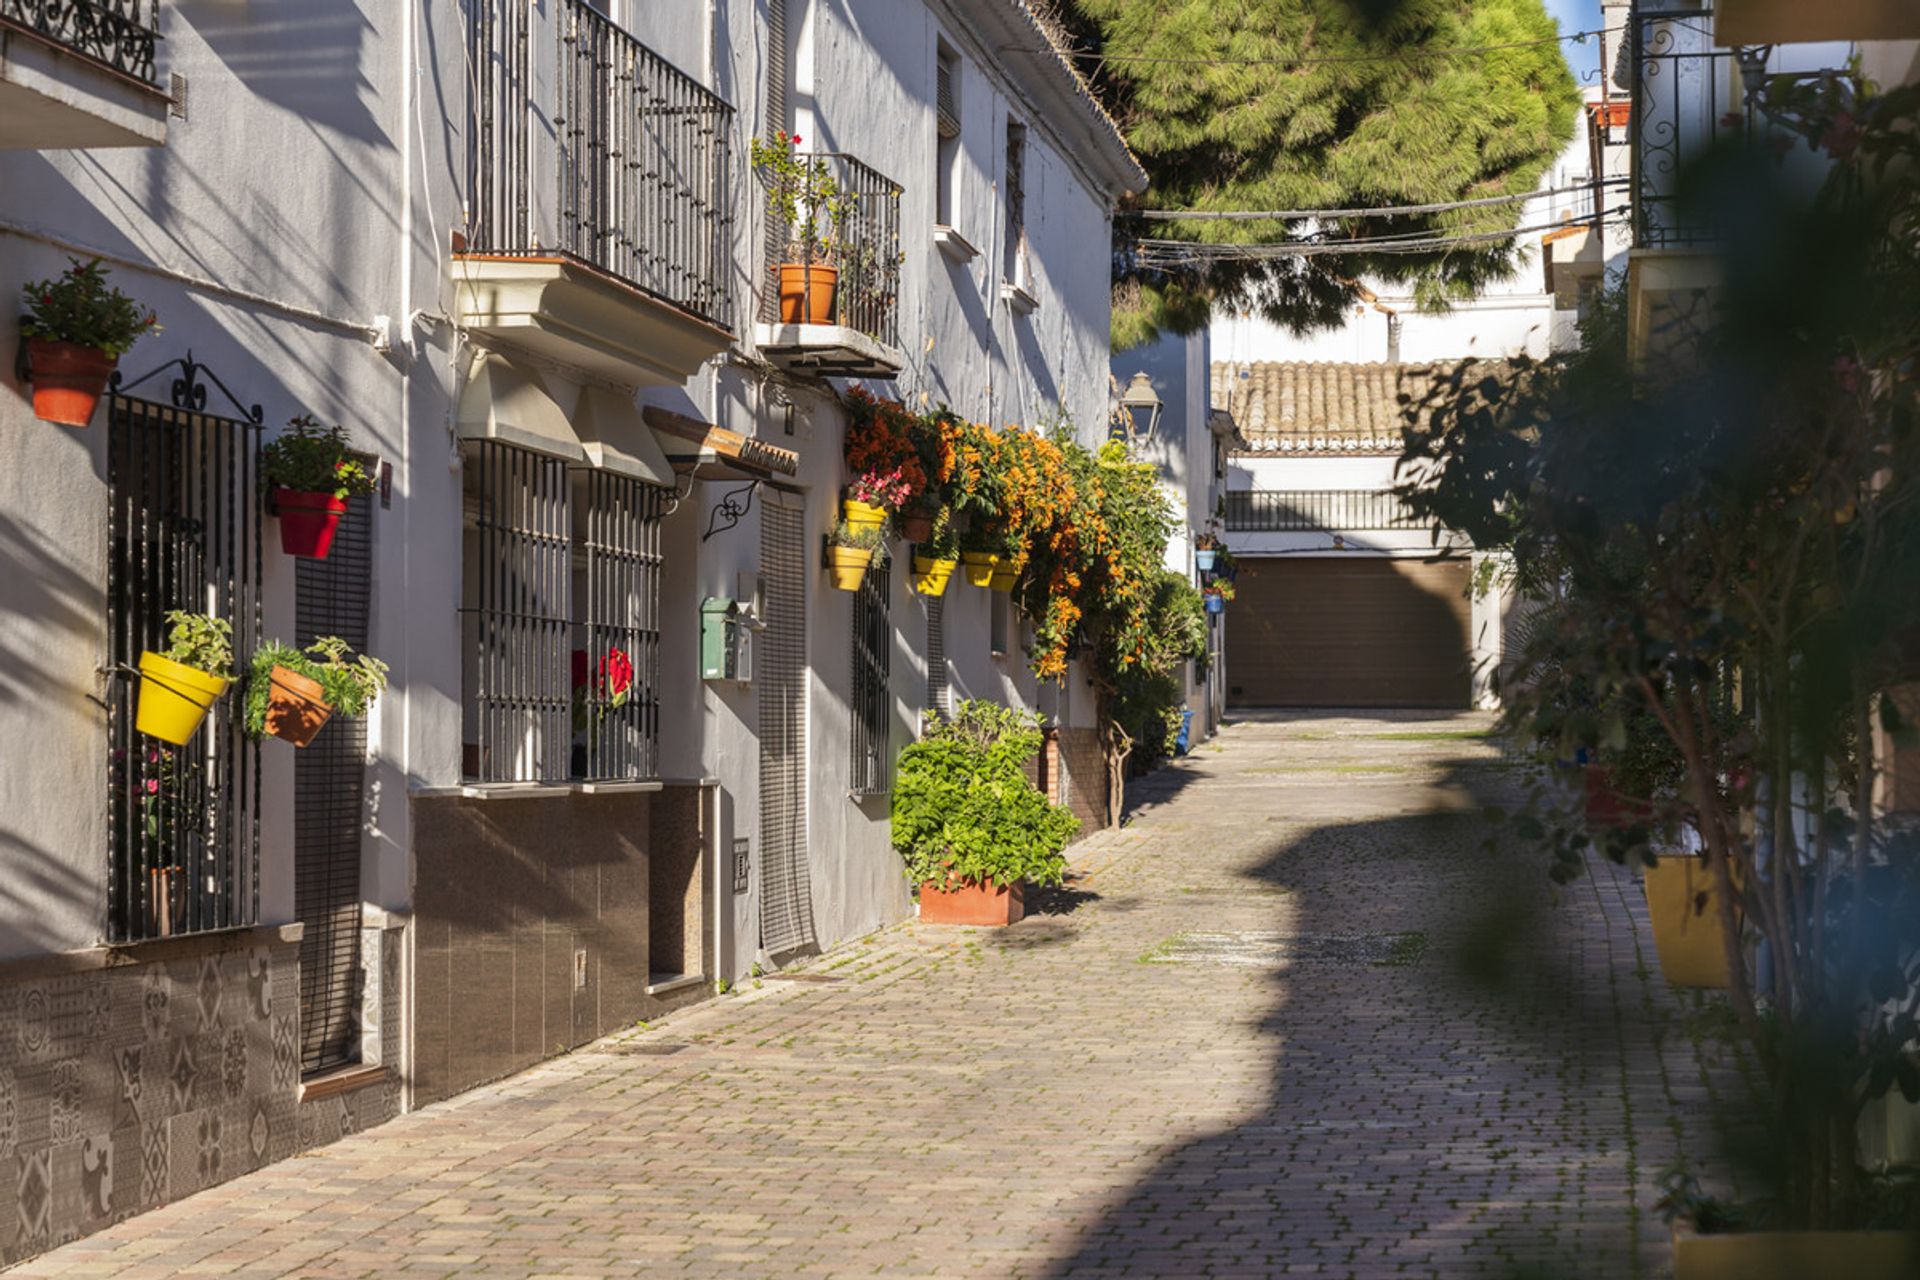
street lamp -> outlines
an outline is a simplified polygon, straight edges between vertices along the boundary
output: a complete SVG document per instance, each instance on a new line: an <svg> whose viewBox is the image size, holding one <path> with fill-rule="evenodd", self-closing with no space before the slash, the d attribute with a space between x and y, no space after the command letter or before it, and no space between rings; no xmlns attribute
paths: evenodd
<svg viewBox="0 0 1920 1280"><path fill-rule="evenodd" d="M1135 445L1154 442L1165 404L1154 390L1150 378L1143 372L1136 372L1119 399L1124 418L1129 442Z"/></svg>

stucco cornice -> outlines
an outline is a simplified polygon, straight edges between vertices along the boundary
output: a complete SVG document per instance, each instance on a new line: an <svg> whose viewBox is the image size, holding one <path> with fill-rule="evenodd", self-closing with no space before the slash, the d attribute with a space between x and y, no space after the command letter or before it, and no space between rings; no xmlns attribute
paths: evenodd
<svg viewBox="0 0 1920 1280"><path fill-rule="evenodd" d="M1055 133L1113 199L1147 189L1148 175L1130 150L1119 127L1072 64L1022 0L928 0L936 10L972 33L993 54L993 60L1024 92L1043 113L1045 126Z"/></svg>

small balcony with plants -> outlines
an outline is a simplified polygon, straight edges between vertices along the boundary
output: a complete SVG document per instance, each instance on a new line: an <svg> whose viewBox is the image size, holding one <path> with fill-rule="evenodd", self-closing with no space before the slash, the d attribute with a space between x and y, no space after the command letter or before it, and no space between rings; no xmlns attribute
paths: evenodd
<svg viewBox="0 0 1920 1280"><path fill-rule="evenodd" d="M730 138L734 108L582 0L561 0L545 6L483 0L469 7L468 37L471 81L467 226L453 237L461 324L499 347L549 359L631 386L681 384L709 357L731 346L736 322L732 281L734 184Z"/></svg>
<svg viewBox="0 0 1920 1280"><path fill-rule="evenodd" d="M160 41L161 0L0 0L0 149L44 150L162 145L171 97L162 86L155 55Z"/></svg>
<svg viewBox="0 0 1920 1280"><path fill-rule="evenodd" d="M755 341L762 357L790 372L820 376L893 378L905 364L897 335L901 270L900 185L850 154L800 152L801 137L781 134L771 141L754 140L751 161L766 190L768 262Z"/></svg>

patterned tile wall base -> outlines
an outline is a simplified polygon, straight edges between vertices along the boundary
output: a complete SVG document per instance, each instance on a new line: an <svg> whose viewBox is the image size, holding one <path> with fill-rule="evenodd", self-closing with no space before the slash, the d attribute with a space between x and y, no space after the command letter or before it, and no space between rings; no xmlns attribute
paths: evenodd
<svg viewBox="0 0 1920 1280"><path fill-rule="evenodd" d="M0 1264L10 1264L239 1175L391 1119L399 1110L398 1072L377 1085L316 1101L300 1103L298 943L261 941L258 932L239 938L232 949L0 983L0 1173L17 1197L13 1212L0 1211ZM389 1043L399 1043L401 928L368 929L369 990L377 988L380 1029Z"/></svg>

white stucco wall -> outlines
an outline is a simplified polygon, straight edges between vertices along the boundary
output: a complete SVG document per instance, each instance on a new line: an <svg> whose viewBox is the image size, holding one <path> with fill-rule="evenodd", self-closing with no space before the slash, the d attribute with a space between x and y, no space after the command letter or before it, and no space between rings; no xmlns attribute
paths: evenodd
<svg viewBox="0 0 1920 1280"><path fill-rule="evenodd" d="M0 154L0 294L15 298L23 281L57 273L70 253L100 252L141 265L114 267L113 283L158 311L166 330L139 343L120 364L130 378L190 351L248 404L260 403L269 435L299 411L346 424L358 443L396 462L394 509L377 512L374 650L393 663L396 689L408 685L407 648L393 625L407 586L397 554L411 513L406 481L407 427L443 394L421 386L432 360L380 353L357 327L414 310L414 281L433 278L433 256L408 191L422 145L402 96L416 43L411 8L366 3L264 13L211 0L184 0L168 7L162 69L187 77L189 115L169 122L166 146L149 150ZM10 872L0 902L0 956L89 946L101 937L104 918L106 743L94 669L105 658L105 416L79 431L37 422L9 367L0 399L6 573L0 576L0 660L11 672L0 692L0 740L12 744L0 773L0 841ZM261 919L291 920L291 747L264 744ZM365 881L375 901L405 905L405 808L385 785L376 794ZM293 565L266 527L265 634L291 637ZM405 734L391 698L373 716L375 751L392 753ZM0 309L0 342L13 349L17 308ZM166 400L164 381L137 391Z"/></svg>

